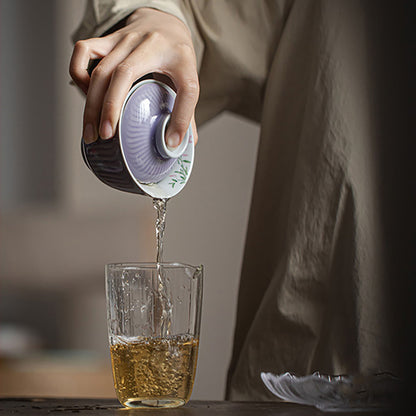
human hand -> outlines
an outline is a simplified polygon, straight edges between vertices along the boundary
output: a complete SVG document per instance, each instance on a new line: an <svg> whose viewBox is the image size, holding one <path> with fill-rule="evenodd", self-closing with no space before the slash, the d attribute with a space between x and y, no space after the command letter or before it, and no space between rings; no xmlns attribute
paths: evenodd
<svg viewBox="0 0 416 416"><path fill-rule="evenodd" d="M102 139L108 139L114 136L123 103L134 81L150 73L155 73L170 78L177 95L166 135L167 146L174 147L179 146L191 122L196 144L198 138L196 128L194 114L199 94L199 86L196 59L190 32L183 22L169 14L149 8L140 8L128 17L125 27L105 37L78 41L75 45L70 63L70 74L76 84L86 95L83 123L83 138L86 143L94 142L99 135ZM90 75L87 70L89 62L94 59L101 59Z"/></svg>

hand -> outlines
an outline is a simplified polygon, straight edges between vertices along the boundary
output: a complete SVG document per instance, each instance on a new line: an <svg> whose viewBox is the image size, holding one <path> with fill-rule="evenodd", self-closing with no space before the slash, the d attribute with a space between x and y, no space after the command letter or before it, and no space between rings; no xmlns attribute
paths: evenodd
<svg viewBox="0 0 416 416"><path fill-rule="evenodd" d="M124 100L134 81L149 73L154 73L169 77L177 93L176 99L166 134L166 142L171 147L179 146L191 122L196 144L197 136L194 114L199 92L196 58L190 32L183 22L169 14L148 8L140 8L129 16L125 27L105 37L78 41L75 45L70 64L70 73L74 81L86 95L83 123L83 139L87 144L96 140L98 135L103 139L108 139L114 136ZM87 71L89 62L94 59L101 59L90 75Z"/></svg>

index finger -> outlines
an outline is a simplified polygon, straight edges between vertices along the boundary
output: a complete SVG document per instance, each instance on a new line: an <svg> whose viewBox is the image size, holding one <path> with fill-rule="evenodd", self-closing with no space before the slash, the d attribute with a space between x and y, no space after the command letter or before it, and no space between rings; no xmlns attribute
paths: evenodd
<svg viewBox="0 0 416 416"><path fill-rule="evenodd" d="M75 43L69 66L69 72L76 85L77 85L82 89L85 94L87 93L90 80L90 76L88 73L88 67L90 60L102 58L110 52L113 46L113 42L108 38L93 38L86 40L81 40Z"/></svg>
<svg viewBox="0 0 416 416"><path fill-rule="evenodd" d="M141 44L115 67L106 93L102 103L102 110L100 120L100 136L108 138L113 135L118 121L122 105L134 81L159 68L159 55L151 51L148 46Z"/></svg>

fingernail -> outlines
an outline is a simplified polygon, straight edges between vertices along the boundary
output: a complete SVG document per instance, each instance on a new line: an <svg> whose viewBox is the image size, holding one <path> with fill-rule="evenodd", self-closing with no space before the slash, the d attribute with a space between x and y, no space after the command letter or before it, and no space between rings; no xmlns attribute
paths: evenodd
<svg viewBox="0 0 416 416"><path fill-rule="evenodd" d="M168 146L169 147L173 148L177 147L180 143L180 138L179 134L175 133L173 133L168 136L166 141Z"/></svg>
<svg viewBox="0 0 416 416"><path fill-rule="evenodd" d="M113 130L111 125L109 121L107 120L102 123L100 131L100 135L102 139L110 139L112 136L113 138Z"/></svg>
<svg viewBox="0 0 416 416"><path fill-rule="evenodd" d="M87 143L91 143L96 140L96 137L94 129L92 124L87 124L84 129L83 136L84 142Z"/></svg>

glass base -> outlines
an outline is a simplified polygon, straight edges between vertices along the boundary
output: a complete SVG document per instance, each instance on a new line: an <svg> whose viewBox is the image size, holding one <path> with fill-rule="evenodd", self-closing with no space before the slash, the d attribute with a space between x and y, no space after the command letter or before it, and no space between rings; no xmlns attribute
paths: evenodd
<svg viewBox="0 0 416 416"><path fill-rule="evenodd" d="M183 399L175 398L131 398L124 402L123 405L129 408L174 408L182 406L187 402Z"/></svg>

